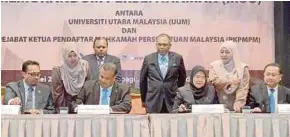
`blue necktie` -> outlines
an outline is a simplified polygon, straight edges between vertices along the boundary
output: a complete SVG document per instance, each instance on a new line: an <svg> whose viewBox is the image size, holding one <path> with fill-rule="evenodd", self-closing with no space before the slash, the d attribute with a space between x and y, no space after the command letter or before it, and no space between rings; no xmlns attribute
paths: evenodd
<svg viewBox="0 0 290 137"><path fill-rule="evenodd" d="M162 63L166 63L167 61L167 60L164 54L162 57L161 55L161 61Z"/></svg>
<svg viewBox="0 0 290 137"><path fill-rule="evenodd" d="M269 108L270 106L270 111L271 113L275 113L275 103L274 92L275 90L274 89L270 89L271 92L269 98L270 103Z"/></svg>
<svg viewBox="0 0 290 137"><path fill-rule="evenodd" d="M108 94L108 89L103 89L102 91L101 104L102 105L108 105L108 96L109 92Z"/></svg>
<svg viewBox="0 0 290 137"><path fill-rule="evenodd" d="M162 73L163 77L163 79L166 75L167 71L166 65L167 61L167 59L164 55L162 56L161 56L160 60L162 65L161 68Z"/></svg>

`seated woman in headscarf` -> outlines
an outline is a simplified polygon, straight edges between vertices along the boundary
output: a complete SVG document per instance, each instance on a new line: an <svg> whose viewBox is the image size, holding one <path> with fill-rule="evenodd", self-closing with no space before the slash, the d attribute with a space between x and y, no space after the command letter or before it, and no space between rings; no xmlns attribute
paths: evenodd
<svg viewBox="0 0 290 137"><path fill-rule="evenodd" d="M207 80L206 71L204 67L197 65L192 69L190 77L190 83L184 86L177 89L177 94L174 101L173 109L173 113L191 112L191 105L194 104L214 104L215 102L215 88L211 85L207 83Z"/></svg>
<svg viewBox="0 0 290 137"><path fill-rule="evenodd" d="M60 106L61 107L68 107L69 114L73 112L70 107L72 102L74 99L79 93L83 86L85 81L90 78L89 77L89 66L88 62L82 59L81 58L79 53L77 49L77 44L76 46L74 43L70 43L72 44L66 45L62 48L62 55L63 61L62 61L60 66L56 67L53 68L52 73L53 99L57 110L59 111Z"/></svg>
<svg viewBox="0 0 290 137"><path fill-rule="evenodd" d="M215 87L219 101L220 104L224 104L226 109L231 110L229 111L241 112L242 107L245 105L247 97L249 86L249 80L250 78L248 69L247 65L241 62L239 54L237 47L235 43L231 41L226 41L221 45L220 50L220 60L215 61L211 63L210 62L209 73L209 80Z"/></svg>

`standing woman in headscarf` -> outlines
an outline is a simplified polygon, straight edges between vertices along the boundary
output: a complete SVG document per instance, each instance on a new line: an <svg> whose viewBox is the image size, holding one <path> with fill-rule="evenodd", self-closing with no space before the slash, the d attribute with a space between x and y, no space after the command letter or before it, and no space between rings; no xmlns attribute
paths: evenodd
<svg viewBox="0 0 290 137"><path fill-rule="evenodd" d="M210 62L209 73L209 79L211 83L215 86L220 104L224 104L226 108L230 110L230 111L241 112L242 107L245 105L247 97L249 86L249 81L250 77L249 75L248 66L245 64L241 62L239 54L237 47L235 43L231 41L226 41L221 45L220 50L220 60L215 61L211 63Z"/></svg>
<svg viewBox="0 0 290 137"><path fill-rule="evenodd" d="M71 44L65 45L62 49L62 57L63 59L59 67L54 67L52 71L53 96L54 102L57 109L59 112L59 107L68 107L68 110L70 114L74 111L70 109L71 103L74 99L79 93L83 86L85 81L90 78L89 77L89 66L88 62L82 59L81 58L76 45L73 43L69 43Z"/></svg>
<svg viewBox="0 0 290 137"><path fill-rule="evenodd" d="M191 105L194 104L214 104L216 99L215 94L215 90L213 86L207 83L207 77L205 68L199 65L197 65L192 69L190 77L190 83L184 86L177 89L177 94L174 101L173 109L173 113L191 112Z"/></svg>

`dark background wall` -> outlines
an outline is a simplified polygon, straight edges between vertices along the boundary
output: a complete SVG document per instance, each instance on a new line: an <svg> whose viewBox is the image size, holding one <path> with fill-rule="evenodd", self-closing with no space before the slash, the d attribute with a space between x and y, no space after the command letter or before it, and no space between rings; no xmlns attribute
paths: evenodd
<svg viewBox="0 0 290 137"><path fill-rule="evenodd" d="M282 80L282 84L290 88L290 2L274 2L274 14L275 42L275 61L281 65L282 69L284 72L284 76ZM263 54L262 51L261 54Z"/></svg>

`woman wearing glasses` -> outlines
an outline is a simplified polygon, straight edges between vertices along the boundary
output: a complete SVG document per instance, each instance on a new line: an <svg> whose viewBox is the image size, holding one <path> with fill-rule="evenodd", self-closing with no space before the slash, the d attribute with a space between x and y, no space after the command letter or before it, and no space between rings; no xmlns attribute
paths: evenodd
<svg viewBox="0 0 290 137"><path fill-rule="evenodd" d="M207 81L206 70L201 66L197 65L192 69L190 77L190 82L189 84L179 88L176 96L174 102L173 109L173 113L182 113L191 112L191 105L196 104L214 104L216 99L215 92L215 90L213 86L207 83Z"/></svg>
<svg viewBox="0 0 290 137"><path fill-rule="evenodd" d="M62 55L63 59L61 63L60 67L54 67L52 71L53 96L55 105L58 111L60 107L68 107L69 114L73 112L74 111L70 109L71 103L78 94L83 86L84 82L88 79L89 79L89 66L88 62L82 59L81 58L77 49L77 46L74 44L70 44L72 45L67 45L63 47L62 51Z"/></svg>

